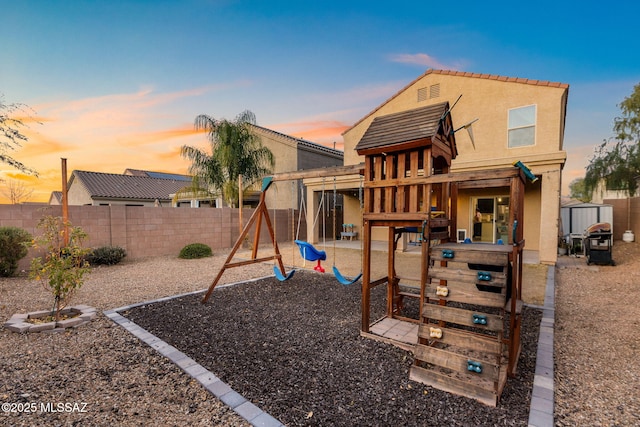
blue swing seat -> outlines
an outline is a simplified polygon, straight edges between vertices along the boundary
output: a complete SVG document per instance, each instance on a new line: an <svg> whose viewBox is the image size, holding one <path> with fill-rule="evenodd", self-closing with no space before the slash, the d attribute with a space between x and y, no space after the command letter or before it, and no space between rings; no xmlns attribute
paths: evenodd
<svg viewBox="0 0 640 427"><path fill-rule="evenodd" d="M275 277L281 282L285 281L289 279L294 276L295 271L294 269L290 270L288 274L286 276L281 273L280 269L276 266L273 267Z"/></svg>
<svg viewBox="0 0 640 427"><path fill-rule="evenodd" d="M314 270L324 273L325 271L321 264L321 261L326 260L326 252L321 250L316 249L313 245L307 242L302 241L298 240L293 241L298 245L301 255L305 260L312 261L317 261L317 264L314 268Z"/></svg>
<svg viewBox="0 0 640 427"><path fill-rule="evenodd" d="M298 245L301 255L305 260L311 261L322 260L326 260L326 251L316 249L313 245L305 241L295 240L294 242Z"/></svg>
<svg viewBox="0 0 640 427"><path fill-rule="evenodd" d="M352 279L347 278L345 277L341 274L336 266L333 266L333 272L337 280L342 284L346 286L350 285L356 282L361 278L362 274L363 273L361 273Z"/></svg>

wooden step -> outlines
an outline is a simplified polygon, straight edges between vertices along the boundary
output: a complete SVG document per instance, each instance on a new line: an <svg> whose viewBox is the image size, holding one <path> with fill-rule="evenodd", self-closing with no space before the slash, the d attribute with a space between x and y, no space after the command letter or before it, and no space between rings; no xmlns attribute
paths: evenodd
<svg viewBox="0 0 640 427"><path fill-rule="evenodd" d="M507 245L473 244L465 244L447 243L430 248L430 259L438 261L448 261L478 264L502 266L507 266L512 253L512 247Z"/></svg>
<svg viewBox="0 0 640 427"><path fill-rule="evenodd" d="M495 314L487 314L479 311L475 311L427 303L423 305L422 316L425 318L444 321L450 323L476 328L480 330L495 331L493 332L503 331L503 317ZM481 315L486 317L487 325L473 323L473 315Z"/></svg>
<svg viewBox="0 0 640 427"><path fill-rule="evenodd" d="M441 299L448 301L479 305L496 308L500 308L504 307L506 298L503 292L497 293L479 290L475 283L468 283L453 281L447 281L448 296L443 297L436 294L437 287L442 285L432 283L426 285L426 296L431 299Z"/></svg>
<svg viewBox="0 0 640 427"><path fill-rule="evenodd" d="M502 355L503 345L499 336L488 336L458 329L445 327L434 324L421 323L418 332L418 337L429 340L438 344L451 345L463 349L491 354L494 358ZM442 333L441 338L432 338L430 335L431 328L439 329Z"/></svg>
<svg viewBox="0 0 640 427"><path fill-rule="evenodd" d="M493 383L489 383L485 380L480 379L474 382L459 379L443 373L430 369L426 369L419 366L413 365L410 369L409 379L414 381L422 383L447 392L474 399L488 406L496 407L506 381L506 375L502 375L502 371L496 390Z"/></svg>
<svg viewBox="0 0 640 427"><path fill-rule="evenodd" d="M467 283L474 283L478 284L503 287L506 286L506 274L503 272L487 272L491 276L490 280L479 280L479 271L465 268L452 268L435 265L429 268L428 276L432 279L457 281Z"/></svg>
<svg viewBox="0 0 640 427"><path fill-rule="evenodd" d="M471 382L475 382L479 378L485 379L493 383L498 381L500 373L500 364L482 359L478 357L474 357L441 349L434 347L417 344L414 350L414 355L416 360L450 370L456 372L458 377L463 378ZM467 365L470 361L481 365L481 372L470 372Z"/></svg>

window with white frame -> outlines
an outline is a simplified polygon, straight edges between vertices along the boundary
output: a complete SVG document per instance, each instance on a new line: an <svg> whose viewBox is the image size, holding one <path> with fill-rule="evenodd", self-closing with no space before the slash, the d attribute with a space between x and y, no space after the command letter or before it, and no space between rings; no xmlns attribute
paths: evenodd
<svg viewBox="0 0 640 427"><path fill-rule="evenodd" d="M528 106L511 109L509 110L508 125L508 144L509 148L513 148L527 146L535 144L536 107L535 105Z"/></svg>

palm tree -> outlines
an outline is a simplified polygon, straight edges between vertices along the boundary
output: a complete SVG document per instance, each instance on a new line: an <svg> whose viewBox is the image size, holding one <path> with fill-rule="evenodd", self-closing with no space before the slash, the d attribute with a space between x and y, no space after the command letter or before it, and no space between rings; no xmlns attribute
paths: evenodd
<svg viewBox="0 0 640 427"><path fill-rule="evenodd" d="M199 177L200 181L214 190L221 192L224 200L230 206L235 207L239 199L238 178L242 174L243 181L247 183L247 187L257 182L266 175L270 174L274 165L274 158L272 152L267 148L262 146L260 139L252 130L252 125L256 124L255 114L247 110L238 115L234 121L218 120L207 115L198 115L194 122L196 130L203 130L207 132L211 147L211 154L197 148L189 146L181 146L181 155L191 161L189 172L193 175Z"/></svg>

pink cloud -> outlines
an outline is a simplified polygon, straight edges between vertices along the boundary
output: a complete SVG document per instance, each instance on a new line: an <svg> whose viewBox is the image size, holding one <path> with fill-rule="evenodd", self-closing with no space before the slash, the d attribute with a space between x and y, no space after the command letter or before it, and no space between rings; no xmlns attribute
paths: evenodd
<svg viewBox="0 0 640 427"><path fill-rule="evenodd" d="M392 62L405 63L405 64L418 65L423 67L430 68L450 70L456 70L458 66L452 65L448 65L441 62L435 58L427 54L423 53L418 53L416 54L394 54L389 56L389 58Z"/></svg>

